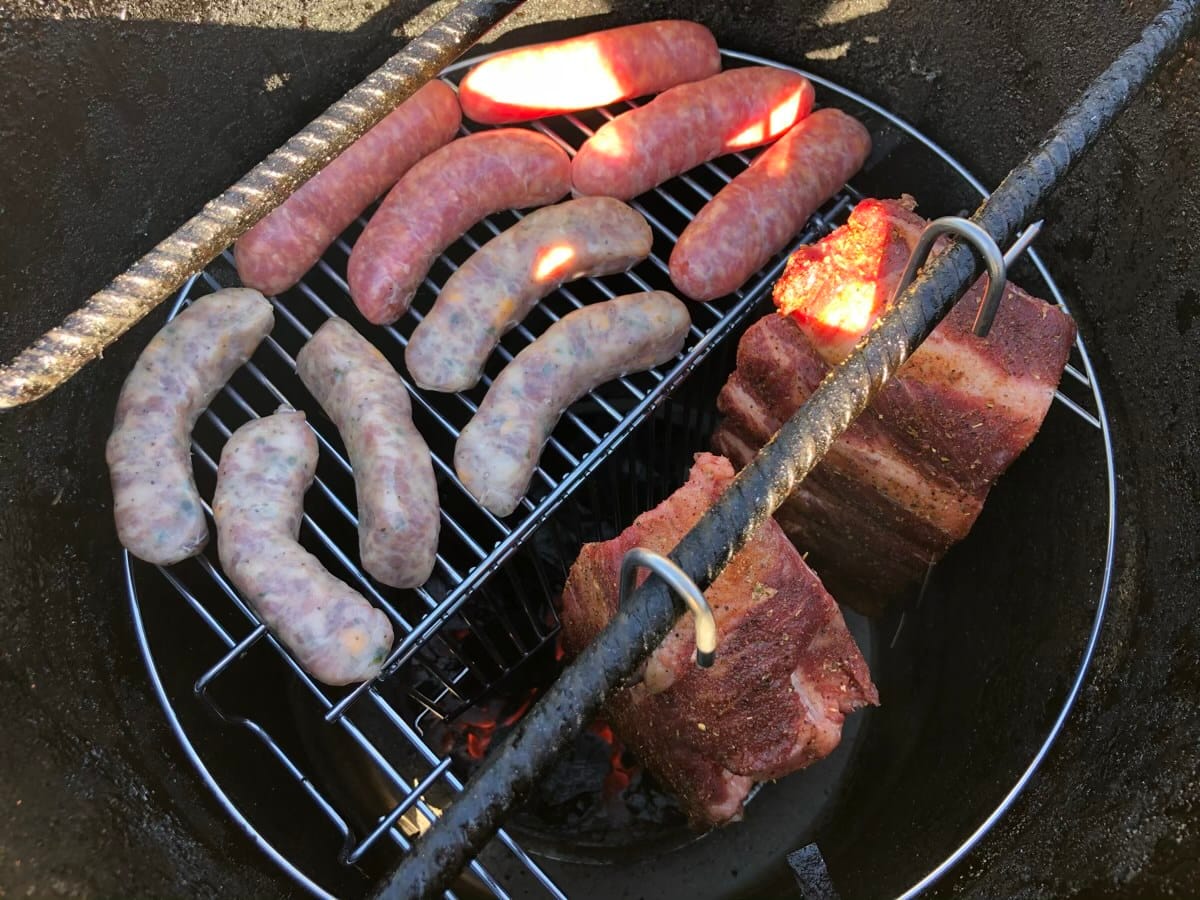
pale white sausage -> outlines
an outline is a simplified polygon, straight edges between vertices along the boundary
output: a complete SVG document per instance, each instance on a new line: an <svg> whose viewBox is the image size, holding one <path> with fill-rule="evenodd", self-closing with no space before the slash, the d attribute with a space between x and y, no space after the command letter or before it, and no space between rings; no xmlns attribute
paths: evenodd
<svg viewBox="0 0 1200 900"><path fill-rule="evenodd" d="M473 418L462 431L455 447L454 462L459 478L481 505L501 517L512 512L526 492L544 445L565 409L589 390L622 375L664 363L680 352L691 324L686 305L668 292L655 291L627 295L579 309L562 318L519 354L496 378Z"/></svg>
<svg viewBox="0 0 1200 900"><path fill-rule="evenodd" d="M354 684L376 676L392 646L393 632L387 616L326 570L317 559L297 542L303 515L303 496L314 478L319 445L302 412L284 410L242 425L228 440L221 455L213 506L221 564L227 576L307 672L328 685Z"/></svg>
<svg viewBox="0 0 1200 900"><path fill-rule="evenodd" d="M148 343L122 387L106 452L114 499L114 517L120 542L135 556L153 564L169 565L199 553L208 540L208 528L192 473L190 439L194 423L229 378L251 355L273 326L272 305L257 291L235 287L201 297L176 316Z"/></svg>
<svg viewBox="0 0 1200 900"><path fill-rule="evenodd" d="M351 463L356 484L360 557L367 572L384 584L402 588L415 587L427 581L434 567L440 525L437 487L429 448L412 422L409 394L398 374L378 350L343 319L331 318L319 328L297 355L297 373L339 430Z"/></svg>

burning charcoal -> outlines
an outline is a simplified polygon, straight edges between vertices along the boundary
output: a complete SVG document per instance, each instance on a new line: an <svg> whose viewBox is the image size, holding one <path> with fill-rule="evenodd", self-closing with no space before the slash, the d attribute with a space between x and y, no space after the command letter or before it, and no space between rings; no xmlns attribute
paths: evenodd
<svg viewBox="0 0 1200 900"><path fill-rule="evenodd" d="M595 735L589 733L581 736L569 753L563 754L560 760L540 782L537 789L538 794L548 803L559 804L566 800L598 791L609 768L610 746Z"/></svg>

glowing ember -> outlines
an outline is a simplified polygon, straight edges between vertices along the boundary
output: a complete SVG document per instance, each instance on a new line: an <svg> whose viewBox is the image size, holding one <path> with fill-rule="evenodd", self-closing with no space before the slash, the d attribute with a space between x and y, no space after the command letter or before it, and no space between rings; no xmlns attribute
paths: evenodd
<svg viewBox="0 0 1200 900"><path fill-rule="evenodd" d="M606 801L619 797L630 785L634 776L641 770L637 765L627 766L624 761L625 751L623 743L617 738L609 725L598 718L589 725L589 731L610 746L609 760L611 769L604 778L603 795Z"/></svg>
<svg viewBox="0 0 1200 900"><path fill-rule="evenodd" d="M482 760L495 738L517 723L533 703L538 691L534 688L518 701L516 706L505 712L510 703L502 698L487 704L468 710L446 726L446 731L440 742L444 752L449 752L455 748L462 748L472 760Z"/></svg>
<svg viewBox="0 0 1200 900"><path fill-rule="evenodd" d="M478 759L482 759L486 753L487 749L490 744L494 726L490 726L486 730L472 731L468 732L466 738L466 746L468 754L473 758Z"/></svg>
<svg viewBox="0 0 1200 900"><path fill-rule="evenodd" d="M582 840L624 845L632 834L657 834L663 830L684 832L686 823L675 799L638 763L606 721L597 718L560 753L553 766L537 780L516 817L527 826L569 842L573 836ZM562 668L568 655L557 633L538 656L547 671L545 679L531 689L511 683L499 689L500 695L481 701L452 717L430 724L426 737L432 747L453 759L454 773L464 780L472 776L488 755L500 752L500 745ZM559 624L552 611L547 625ZM469 631L466 640L475 640Z"/></svg>

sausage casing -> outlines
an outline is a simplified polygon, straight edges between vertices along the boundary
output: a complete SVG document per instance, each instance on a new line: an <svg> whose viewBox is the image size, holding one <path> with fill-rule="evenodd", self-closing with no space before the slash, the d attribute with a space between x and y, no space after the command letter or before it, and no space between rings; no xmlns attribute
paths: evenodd
<svg viewBox="0 0 1200 900"><path fill-rule="evenodd" d="M391 323L404 313L438 254L484 217L501 210L539 206L556 201L570 190L570 162L565 152L550 138L523 129L498 129L457 139L414 165L390 191L353 248L347 269L351 296L362 314L373 324Z"/></svg>
<svg viewBox="0 0 1200 900"><path fill-rule="evenodd" d="M343 319L331 318L319 328L297 355L297 373L340 432L352 466L356 485L360 555L364 569L383 584L404 588L415 587L427 581L434 567L440 524L437 486L429 449L412 422L410 396L399 375L376 348Z"/></svg>
<svg viewBox="0 0 1200 900"><path fill-rule="evenodd" d="M306 671L325 684L344 685L363 681L379 673L393 642L393 631L387 616L326 570L317 559L297 542L303 515L303 496L314 478L318 454L317 441L302 412L282 411L244 424L228 440L221 455L213 506L218 538L218 552L224 572Z"/></svg>
<svg viewBox="0 0 1200 900"><path fill-rule="evenodd" d="M686 305L668 292L654 291L627 295L585 307L568 314L517 355L496 378L473 418L460 433L454 453L455 470L465 486L484 507L499 516L511 514L526 492L543 448L561 415L571 403L596 386L630 372L643 370L668 361L680 352L691 323Z"/></svg>
<svg viewBox="0 0 1200 900"><path fill-rule="evenodd" d="M575 200L537 210L484 245L448 279L431 310L415 330L405 351L406 365L415 382L423 388L450 392L470 389L480 378L487 358L503 334L520 322L539 300L570 279L624 271L650 253L653 237L649 224L638 212L618 200L600 197Z"/></svg>
<svg viewBox="0 0 1200 900"><path fill-rule="evenodd" d="M114 499L114 516L120 542L135 556L153 564L169 565L199 553L207 542L208 531L201 502L192 473L190 438L196 420L235 371L247 361L274 324L271 304L257 291L235 287L207 295L190 304L151 339L122 387L106 452Z"/></svg>
<svg viewBox="0 0 1200 900"><path fill-rule="evenodd" d="M629 200L680 174L718 156L771 142L810 112L815 95L809 81L797 73L772 67L757 66L728 70L699 82L680 85L663 93L645 105L625 113L604 124L581 146L572 163L573 189L577 195L604 195Z"/></svg>
<svg viewBox="0 0 1200 900"><path fill-rule="evenodd" d="M451 140L461 124L461 113L453 89L439 80L428 83L379 122L235 243L235 261L242 283L272 296L293 286L312 267L340 233L419 160Z"/></svg>
<svg viewBox="0 0 1200 900"><path fill-rule="evenodd" d="M625 26L501 53L474 66L459 85L459 97L464 113L475 121L488 124L504 124L602 106L622 100L658 93L679 84L706 78L720 71L720 52L711 31L698 23L679 20L664 20Z"/></svg>
<svg viewBox="0 0 1200 900"><path fill-rule="evenodd" d="M862 166L872 148L869 132L857 119L837 109L818 109L795 126L719 192L685 228L672 251L668 268L674 285L693 300L711 300L736 290L796 235L810 216Z"/></svg>

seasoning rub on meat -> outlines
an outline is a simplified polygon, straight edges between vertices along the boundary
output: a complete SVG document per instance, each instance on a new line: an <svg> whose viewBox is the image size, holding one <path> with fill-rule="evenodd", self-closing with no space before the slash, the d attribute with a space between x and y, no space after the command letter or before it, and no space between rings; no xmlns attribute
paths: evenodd
<svg viewBox="0 0 1200 900"><path fill-rule="evenodd" d="M694 663L694 623L685 615L649 658L640 679L609 696L604 715L638 758L677 795L692 824L700 829L741 818L743 802L755 782L783 777L827 756L839 743L846 714L879 701L866 664L845 625L837 605L774 521L767 519L706 593L718 627L718 651L715 666L703 670ZM620 564L625 552L637 546L666 554L699 519L734 477L733 467L723 457L698 453L688 482L656 508L644 513L614 540L584 545L563 589L563 640L569 652L579 653L616 613Z"/></svg>

